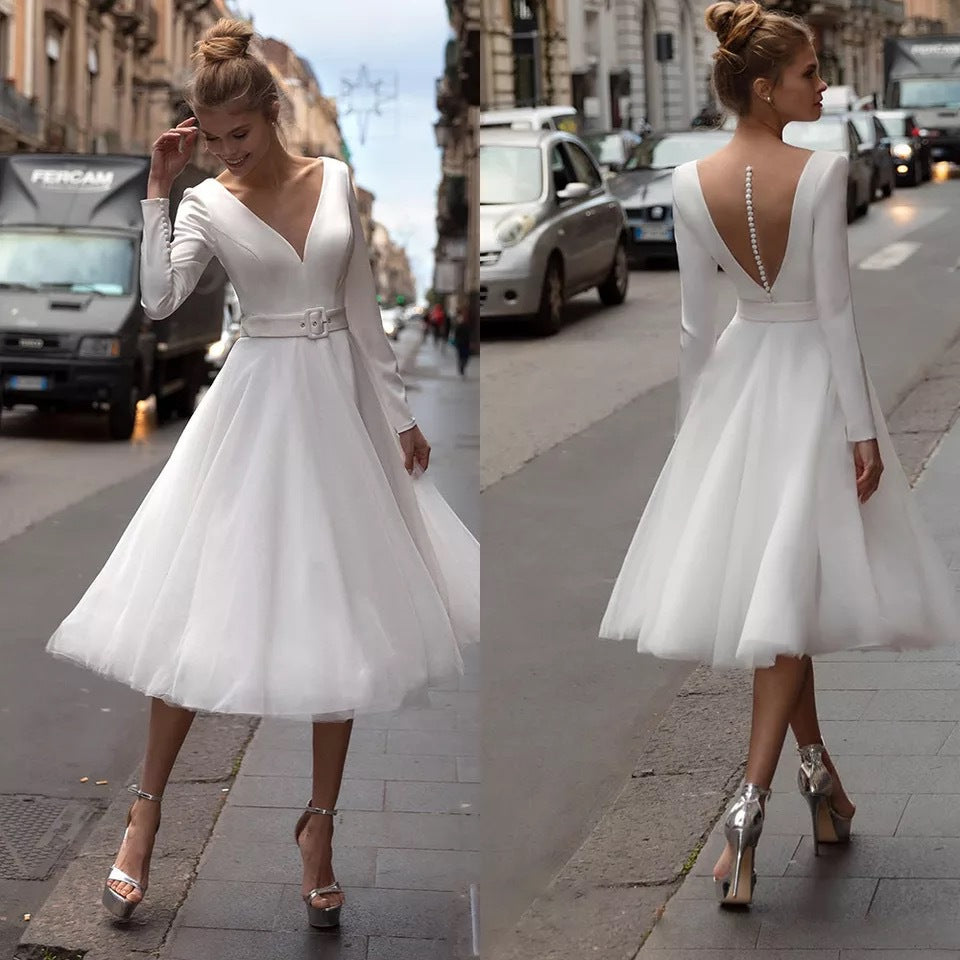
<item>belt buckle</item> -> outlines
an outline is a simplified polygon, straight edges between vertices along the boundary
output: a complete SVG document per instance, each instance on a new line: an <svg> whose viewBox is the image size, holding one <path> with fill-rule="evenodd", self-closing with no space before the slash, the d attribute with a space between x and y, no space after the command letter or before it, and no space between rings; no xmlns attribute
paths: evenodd
<svg viewBox="0 0 960 960"><path fill-rule="evenodd" d="M314 308L306 310L304 315L307 333L307 338L313 340L327 338L330 332L328 326L329 322L325 308Z"/></svg>

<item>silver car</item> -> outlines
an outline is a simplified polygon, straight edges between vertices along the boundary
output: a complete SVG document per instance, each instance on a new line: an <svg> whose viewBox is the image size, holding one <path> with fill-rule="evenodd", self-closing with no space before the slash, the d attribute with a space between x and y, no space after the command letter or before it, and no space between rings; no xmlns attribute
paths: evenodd
<svg viewBox="0 0 960 960"><path fill-rule="evenodd" d="M625 300L628 283L626 220L621 206L608 190L596 162L578 137L559 131L527 131L480 128L480 317L513 317L529 319L539 334L553 334L562 326L565 300L596 285L602 303L613 306Z"/></svg>

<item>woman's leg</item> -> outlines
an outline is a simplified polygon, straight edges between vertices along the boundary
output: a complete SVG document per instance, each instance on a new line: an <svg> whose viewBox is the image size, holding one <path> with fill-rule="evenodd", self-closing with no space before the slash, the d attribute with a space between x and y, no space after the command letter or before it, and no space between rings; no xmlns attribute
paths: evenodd
<svg viewBox="0 0 960 960"><path fill-rule="evenodd" d="M805 657L808 663L804 682L790 724L799 747L815 743L823 743L817 712L813 664L809 657ZM855 808L844 791L838 774L828 753L824 750L823 757L824 763L834 780L834 788L830 803L835 811L843 817L852 816Z"/></svg>
<svg viewBox="0 0 960 960"><path fill-rule="evenodd" d="M752 722L747 763L744 781L768 789L774 775L789 723L794 714L806 673L807 658L778 656L773 667L754 670ZM714 876L721 878L729 874L734 854L728 844L714 868Z"/></svg>
<svg viewBox="0 0 960 960"><path fill-rule="evenodd" d="M147 744L139 787L146 792L159 796L163 794L173 766L196 713L152 697ZM140 880L143 887L147 886L150 859L160 815L160 804L137 797L132 806L129 830L122 844L115 863L120 869L129 875ZM133 903L142 899L140 892L130 885L120 881L110 881L108 885Z"/></svg>
<svg viewBox="0 0 960 960"><path fill-rule="evenodd" d="M353 720L341 722L317 722L313 724L313 790L310 805L330 809L335 808L340 788ZM313 889L330 885L335 879L332 863L333 818L325 815L309 815L299 840L304 862L304 873L302 893L305 897ZM337 906L343 902L342 894L332 894L314 899L314 905L322 908Z"/></svg>

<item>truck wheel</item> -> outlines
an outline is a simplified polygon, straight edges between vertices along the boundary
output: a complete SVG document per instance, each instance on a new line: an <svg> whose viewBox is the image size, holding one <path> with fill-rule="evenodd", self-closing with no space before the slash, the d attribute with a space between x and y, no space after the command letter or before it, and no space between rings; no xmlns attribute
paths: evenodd
<svg viewBox="0 0 960 960"><path fill-rule="evenodd" d="M617 243L614 259L607 277L598 287L598 292L601 302L607 306L622 304L626 298L629 276L626 247L622 237Z"/></svg>
<svg viewBox="0 0 960 960"><path fill-rule="evenodd" d="M536 332L542 336L555 335L562 327L564 300L563 289L563 272L560 257L554 254L548 262L544 277L538 311L534 317L534 327Z"/></svg>
<svg viewBox="0 0 960 960"><path fill-rule="evenodd" d="M121 392L111 402L108 417L108 428L111 439L118 440L129 440L134 430L139 392L135 381L129 388L127 397Z"/></svg>
<svg viewBox="0 0 960 960"><path fill-rule="evenodd" d="M182 391L178 392L172 399L175 405L175 411L180 419L189 419L193 414L200 385L200 376L204 363L203 356L191 359L185 375L185 385Z"/></svg>

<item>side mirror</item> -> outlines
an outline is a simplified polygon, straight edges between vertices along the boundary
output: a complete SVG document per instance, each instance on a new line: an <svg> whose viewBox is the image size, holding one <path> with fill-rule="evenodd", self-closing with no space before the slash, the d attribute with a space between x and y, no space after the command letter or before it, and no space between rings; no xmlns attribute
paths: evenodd
<svg viewBox="0 0 960 960"><path fill-rule="evenodd" d="M563 189L557 192L557 196L558 200L562 201L580 199L589 194L590 188L586 183L580 182L571 182Z"/></svg>

